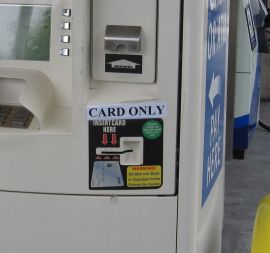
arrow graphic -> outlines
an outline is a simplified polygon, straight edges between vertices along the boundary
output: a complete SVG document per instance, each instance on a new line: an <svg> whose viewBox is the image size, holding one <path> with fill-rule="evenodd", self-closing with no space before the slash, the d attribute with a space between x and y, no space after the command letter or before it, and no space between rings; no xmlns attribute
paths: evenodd
<svg viewBox="0 0 270 253"><path fill-rule="evenodd" d="M103 145L107 145L108 143L108 139L107 134L103 134L102 143Z"/></svg>
<svg viewBox="0 0 270 253"><path fill-rule="evenodd" d="M213 109L214 103L214 99L217 97L215 96L221 95L222 91L222 84L221 77L219 75L215 77L215 75L213 72L212 82L211 80L211 85L209 93L209 98Z"/></svg>
<svg viewBox="0 0 270 253"><path fill-rule="evenodd" d="M138 66L142 64L138 64L134 62L126 60L127 59L124 59L115 61L111 62L106 63L110 65L111 65L112 68L127 68L136 69L137 65Z"/></svg>
<svg viewBox="0 0 270 253"><path fill-rule="evenodd" d="M116 134L112 134L112 139L111 143L112 145L116 145L117 143L117 135Z"/></svg>

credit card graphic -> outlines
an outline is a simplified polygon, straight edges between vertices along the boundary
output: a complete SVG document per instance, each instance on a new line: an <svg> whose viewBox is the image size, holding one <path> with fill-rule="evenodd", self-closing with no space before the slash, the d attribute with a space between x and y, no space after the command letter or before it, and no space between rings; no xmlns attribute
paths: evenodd
<svg viewBox="0 0 270 253"><path fill-rule="evenodd" d="M120 187L124 186L123 176L122 175L119 162L117 161L96 161L94 164L91 183L91 187L96 188L116 187Z"/></svg>

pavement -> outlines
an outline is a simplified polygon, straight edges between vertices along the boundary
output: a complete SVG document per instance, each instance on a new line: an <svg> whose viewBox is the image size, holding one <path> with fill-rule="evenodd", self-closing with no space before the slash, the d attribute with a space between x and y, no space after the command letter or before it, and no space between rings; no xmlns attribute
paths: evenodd
<svg viewBox="0 0 270 253"><path fill-rule="evenodd" d="M251 244L254 221L258 204L261 198L267 194L270 194L270 133L260 127L256 129L250 148L247 151L244 160L234 160L227 164L226 171L225 209L222 249L222 253L250 253L250 248ZM269 123L270 126L270 103L262 103L261 105L260 118Z"/></svg>

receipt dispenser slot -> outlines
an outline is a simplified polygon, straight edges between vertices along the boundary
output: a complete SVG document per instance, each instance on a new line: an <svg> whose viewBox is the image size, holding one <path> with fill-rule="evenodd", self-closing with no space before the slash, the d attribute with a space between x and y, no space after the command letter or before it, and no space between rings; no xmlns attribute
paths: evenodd
<svg viewBox="0 0 270 253"><path fill-rule="evenodd" d="M156 57L157 13L157 0L150 0L146 1L142 0L117 0L113 1L109 0L93 0L93 11L92 38L93 42L92 55L92 74L95 80L99 81L116 82L147 83L154 83L156 78Z"/></svg>
<svg viewBox="0 0 270 253"><path fill-rule="evenodd" d="M106 27L105 40L105 50L110 51L117 51L122 49L126 49L129 52L140 52L141 50L141 27L133 26L123 26L109 25Z"/></svg>

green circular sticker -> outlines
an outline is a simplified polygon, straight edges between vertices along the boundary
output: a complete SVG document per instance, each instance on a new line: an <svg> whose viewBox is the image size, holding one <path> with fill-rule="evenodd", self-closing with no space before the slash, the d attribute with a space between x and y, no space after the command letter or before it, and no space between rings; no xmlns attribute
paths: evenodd
<svg viewBox="0 0 270 253"><path fill-rule="evenodd" d="M143 129L142 129L144 137L150 140L154 140L158 139L161 135L163 130L162 124L159 122L155 120L149 120L151 121L147 121L143 126Z"/></svg>

